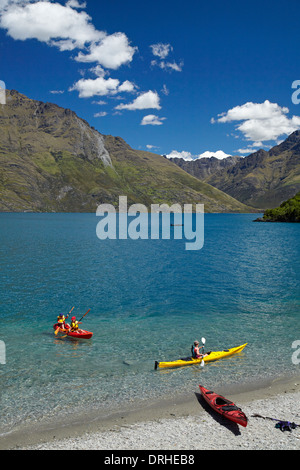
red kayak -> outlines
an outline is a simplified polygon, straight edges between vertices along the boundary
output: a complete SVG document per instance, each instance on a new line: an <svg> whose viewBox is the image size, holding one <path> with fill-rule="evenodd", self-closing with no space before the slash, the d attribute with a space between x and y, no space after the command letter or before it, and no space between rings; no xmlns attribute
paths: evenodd
<svg viewBox="0 0 300 470"><path fill-rule="evenodd" d="M247 426L248 420L246 416L241 409L236 406L233 402L214 392L207 389L200 385L199 386L202 395L205 400L214 410L230 420L245 427Z"/></svg>
<svg viewBox="0 0 300 470"><path fill-rule="evenodd" d="M93 335L93 333L82 329L78 329L80 330L67 332L67 336L76 338L85 339L90 339Z"/></svg>
<svg viewBox="0 0 300 470"><path fill-rule="evenodd" d="M60 326L59 324L55 324L53 327L55 331L59 326L60 330L59 333L61 333L66 335L69 337L71 337L81 339L90 339L93 335L93 333L82 329L78 329L77 331L69 331L70 326L68 325L66 325L66 329L60 328Z"/></svg>

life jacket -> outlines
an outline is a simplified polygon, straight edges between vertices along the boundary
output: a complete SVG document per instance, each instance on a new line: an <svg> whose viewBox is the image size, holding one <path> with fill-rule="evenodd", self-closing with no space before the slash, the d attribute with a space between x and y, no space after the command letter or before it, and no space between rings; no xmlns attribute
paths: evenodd
<svg viewBox="0 0 300 470"><path fill-rule="evenodd" d="M64 323L66 318L64 317L66 316L58 316L57 318L57 322L60 323Z"/></svg>
<svg viewBox="0 0 300 470"><path fill-rule="evenodd" d="M198 351L197 353L196 350L196 346L193 344L191 347L191 353L193 358L195 359L199 359L199 357L201 357L200 349L198 345L198 349L197 347Z"/></svg>
<svg viewBox="0 0 300 470"><path fill-rule="evenodd" d="M72 321L71 324L71 329L75 330L79 330L77 329L79 328L78 321Z"/></svg>

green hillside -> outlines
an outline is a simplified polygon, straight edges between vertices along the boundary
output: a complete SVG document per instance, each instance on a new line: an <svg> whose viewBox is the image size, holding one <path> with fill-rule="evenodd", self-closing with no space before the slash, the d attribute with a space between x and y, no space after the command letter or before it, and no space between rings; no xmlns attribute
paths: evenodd
<svg viewBox="0 0 300 470"><path fill-rule="evenodd" d="M94 212L100 203L110 203L118 206L120 194L128 197L128 204L141 203L149 206L153 203L204 203L206 212L248 212L253 210L216 188L191 176L177 166L160 155L134 150L120 137L104 136L70 110L62 108L54 104L32 100L14 90L7 91L7 104L0 107L0 211L38 211L73 212Z"/></svg>

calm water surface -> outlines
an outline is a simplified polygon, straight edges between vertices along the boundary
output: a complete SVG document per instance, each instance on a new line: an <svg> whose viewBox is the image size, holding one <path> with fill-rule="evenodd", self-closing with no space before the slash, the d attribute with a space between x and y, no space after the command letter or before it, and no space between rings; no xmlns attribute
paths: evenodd
<svg viewBox="0 0 300 470"><path fill-rule="evenodd" d="M109 410L161 396L196 391L199 382L211 387L223 384L252 383L262 378L278 377L287 373L299 373L299 366L292 363L292 342L300 339L299 322L300 296L300 224L253 224L254 214L205 214L205 240L203 250L185 251L185 240L99 240L96 235L97 217L92 214L0 214L1 320L0 339L6 344L6 364L0 364L0 434L27 424L66 415L72 410L78 411ZM215 363L172 370L154 370L154 360L172 360L189 354L191 343L202 336L206 338L206 348L215 351L249 342L243 353ZM82 325L94 333L92 340L82 341L55 338L52 327L59 312L66 313L73 307L78 318L91 308Z"/></svg>

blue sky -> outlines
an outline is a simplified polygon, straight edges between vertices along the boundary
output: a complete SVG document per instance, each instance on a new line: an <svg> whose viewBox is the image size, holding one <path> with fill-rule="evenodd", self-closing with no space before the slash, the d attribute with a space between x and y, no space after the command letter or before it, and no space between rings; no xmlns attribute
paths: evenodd
<svg viewBox="0 0 300 470"><path fill-rule="evenodd" d="M70 0L60 1L0 0L0 80L4 81L8 89L15 89L34 99L53 102L73 110L103 134L121 136L134 148L190 158L202 156L206 152L223 151L216 156L233 155L246 155L260 148L268 149L284 139L293 131L300 128L300 104L292 101L293 83L300 79L299 50L299 0L266 0L223 1L219 0L186 2L165 0L140 1L132 0Z"/></svg>

